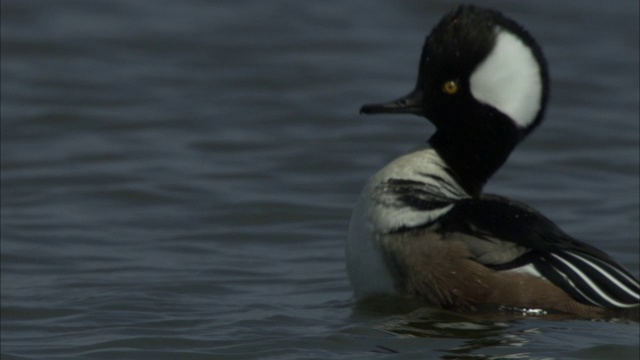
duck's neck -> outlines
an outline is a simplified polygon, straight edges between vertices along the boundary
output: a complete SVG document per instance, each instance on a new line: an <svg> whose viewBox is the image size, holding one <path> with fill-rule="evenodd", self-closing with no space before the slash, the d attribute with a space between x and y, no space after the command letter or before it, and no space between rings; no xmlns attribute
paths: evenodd
<svg viewBox="0 0 640 360"><path fill-rule="evenodd" d="M480 134L467 134L470 136L460 136L460 134L448 134L444 132L437 132L430 138L429 143L452 171L452 175L464 190L471 196L479 196L484 186L490 177L502 166L517 143L517 140L507 141L503 138L498 137L498 141L485 141L493 137L485 137ZM492 136L500 136L500 134L492 134Z"/></svg>

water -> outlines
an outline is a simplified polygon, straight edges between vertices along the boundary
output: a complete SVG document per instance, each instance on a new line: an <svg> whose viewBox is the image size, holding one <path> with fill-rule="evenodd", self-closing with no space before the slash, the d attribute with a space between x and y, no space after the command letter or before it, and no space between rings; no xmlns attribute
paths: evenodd
<svg viewBox="0 0 640 360"><path fill-rule="evenodd" d="M340 358L545 359L638 358L639 324L452 314L390 299L354 304L342 261L350 211L366 178L390 160L423 144L434 128L417 117L360 117L356 111L362 103L391 99L411 90L423 37L451 6L448 1L352 1L348 2L246 1L2 1L1 208L1 350L3 359L336 359ZM519 199L541 210L570 233L607 251L637 275L639 266L639 137L638 2L630 0L614 2L493 1L486 3L521 21L540 40L551 64L553 97L545 124L517 150L488 186L488 190Z"/></svg>

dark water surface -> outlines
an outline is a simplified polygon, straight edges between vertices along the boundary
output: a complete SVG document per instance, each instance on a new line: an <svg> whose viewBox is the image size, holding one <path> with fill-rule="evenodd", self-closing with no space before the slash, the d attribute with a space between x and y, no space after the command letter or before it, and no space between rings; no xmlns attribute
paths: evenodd
<svg viewBox="0 0 640 360"><path fill-rule="evenodd" d="M360 305L353 303L343 263L343 249L351 209L366 178L388 161L423 144L434 129L419 117L362 117L356 112L362 103L396 98L412 88L423 37L452 5L447 1L113 1L45 1L1 0L1 126L1 359L341 359L346 358L441 359L638 359L639 324L558 319L492 318L447 313L387 299ZM528 203L545 213L570 233L607 251L637 275L639 271L639 14L637 1L532 1L485 1L520 21L534 33L547 53L553 78L553 95L546 123L519 148L487 189Z"/></svg>

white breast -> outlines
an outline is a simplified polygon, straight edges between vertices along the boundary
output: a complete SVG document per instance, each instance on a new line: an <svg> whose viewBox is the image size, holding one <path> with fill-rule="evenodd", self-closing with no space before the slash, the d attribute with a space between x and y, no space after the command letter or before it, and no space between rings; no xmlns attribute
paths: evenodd
<svg viewBox="0 0 640 360"><path fill-rule="evenodd" d="M390 179L418 181L438 190L438 196L453 200L468 197L464 191L445 170L446 164L433 149L425 149L403 156L390 163L368 180L359 198L352 215L346 249L346 258L348 275L357 297L380 293L395 293L394 280L385 263L383 250L375 240L375 234L384 234L401 227L411 227L426 223L446 213L453 205L431 210L421 210L399 205L394 194L384 192L384 183Z"/></svg>

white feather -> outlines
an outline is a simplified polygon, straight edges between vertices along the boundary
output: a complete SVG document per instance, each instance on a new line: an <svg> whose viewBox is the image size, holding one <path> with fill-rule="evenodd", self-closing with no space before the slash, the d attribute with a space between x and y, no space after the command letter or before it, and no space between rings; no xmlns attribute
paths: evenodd
<svg viewBox="0 0 640 360"><path fill-rule="evenodd" d="M393 278L385 264L382 249L375 239L375 234L384 234L404 226L410 227L430 222L448 211L453 205L430 210L417 210L405 205L399 207L394 194L384 193L384 183L391 179L398 179L422 182L441 191L438 195L452 200L469 197L465 192L445 170L446 164L433 149L426 149L402 156L390 163L369 179L361 194L351 219L346 252L347 271L356 296L379 293L396 293ZM443 180L439 181L424 174L435 176ZM449 185L443 186L441 181L446 181Z"/></svg>
<svg viewBox="0 0 640 360"><path fill-rule="evenodd" d="M568 261L559 256L553 253L552 256L559 260L572 270L575 273L581 277L583 281L585 281L593 291L594 291L601 297L610 303L618 307L626 308L633 307L637 306L637 304L628 304L617 301L604 292L585 274L575 266ZM575 286L572 282L572 286ZM576 291L578 290L576 286Z"/></svg>
<svg viewBox="0 0 640 360"><path fill-rule="evenodd" d="M628 294L635 299L640 300L640 294L639 294L620 282L614 277L605 269L589 260L578 255L573 253L566 253L569 255L579 260L588 265L595 270L605 277L619 288ZM636 283L636 281L630 278L616 269L611 268L619 274L632 282Z"/></svg>
<svg viewBox="0 0 640 360"><path fill-rule="evenodd" d="M504 271L506 272L510 272L521 273L531 275L540 278L544 278L538 271L533 264L529 264L515 268Z"/></svg>
<svg viewBox="0 0 640 360"><path fill-rule="evenodd" d="M499 28L497 33L495 46L487 57L475 70L470 79L470 90L474 97L479 101L490 105L512 118L519 127L525 128L532 123L541 107L543 85L541 67L530 48L520 39L509 31Z"/></svg>

